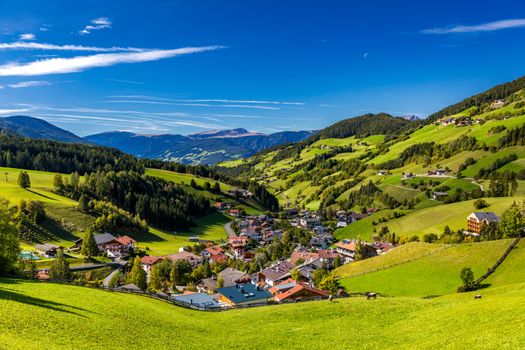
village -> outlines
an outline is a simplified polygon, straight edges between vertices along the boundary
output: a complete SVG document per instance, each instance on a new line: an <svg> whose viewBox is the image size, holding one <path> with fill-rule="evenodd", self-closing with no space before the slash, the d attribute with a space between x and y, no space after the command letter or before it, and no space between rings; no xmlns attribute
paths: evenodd
<svg viewBox="0 0 525 350"><path fill-rule="evenodd" d="M330 272L340 266L387 253L400 244L377 237L370 242L346 239L338 241L333 237L331 228L324 225L317 212L302 209L285 209L278 218L267 215L245 215L243 211L219 202L215 204L217 210L228 213L232 220L225 228L229 235L219 242L201 240L197 237L188 237L188 246L180 248L177 253L161 256L146 255L137 241L126 235L114 235L110 233L97 233L94 237L99 254L110 259L113 270L97 287L123 292L145 294L169 301L177 305L200 310L224 310L235 308L326 299L348 296L351 291L346 290ZM491 212L474 212L466 218L465 236L478 236L485 226L498 224L500 218ZM341 210L336 213L336 227L346 227L374 213L375 209L369 208L366 213L347 212ZM47 243L36 245L36 250L42 257L53 258L65 248ZM143 286L129 280L136 263L144 275ZM82 238L65 252L78 253L82 246ZM49 281L48 269L38 271L36 278ZM81 266L75 270L84 270Z"/></svg>

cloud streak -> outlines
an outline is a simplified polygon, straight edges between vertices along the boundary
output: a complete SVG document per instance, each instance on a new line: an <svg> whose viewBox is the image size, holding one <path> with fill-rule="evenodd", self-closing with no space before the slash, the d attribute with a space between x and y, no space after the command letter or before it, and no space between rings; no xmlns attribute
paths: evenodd
<svg viewBox="0 0 525 350"><path fill-rule="evenodd" d="M84 29L80 30L79 33L81 35L86 35L91 33L92 31L106 29L110 29L112 26L112 22L106 17L102 17L91 20L91 24L84 27Z"/></svg>
<svg viewBox="0 0 525 350"><path fill-rule="evenodd" d="M153 100L160 101L179 102L202 103L200 102L219 103L231 103L254 104L265 104L288 105L304 105L307 103L301 102L275 101L261 100L246 100L224 99L176 99L156 97L152 96L136 95L115 95L107 97L111 98L117 98L136 99Z"/></svg>
<svg viewBox="0 0 525 350"><path fill-rule="evenodd" d="M142 52L112 53L86 56L80 56L69 58L54 58L19 64L18 63L2 65L0 67L0 76L37 76L55 74L61 74L81 72L92 68L113 66L117 64L147 62L170 58L178 56L217 50L224 48L223 46L206 46L202 47L190 47L168 50L153 50Z"/></svg>
<svg viewBox="0 0 525 350"><path fill-rule="evenodd" d="M422 30L421 33L426 34L442 35L447 34L469 33L499 31L500 30L514 28L525 27L525 19L508 19L504 20L496 21L482 24L469 26L465 25L460 25L448 27L438 28L433 28Z"/></svg>
<svg viewBox="0 0 525 350"><path fill-rule="evenodd" d="M36 38L36 36L34 34L30 33L25 33L27 34L23 34L19 35L19 39L22 40L35 40Z"/></svg>
<svg viewBox="0 0 525 350"><path fill-rule="evenodd" d="M14 42L10 43L0 43L0 50L19 50L23 49L32 50L64 51L76 51L99 52L144 52L149 50L141 48L125 47L96 47L92 46L70 45L58 45L45 43L27 42Z"/></svg>
<svg viewBox="0 0 525 350"><path fill-rule="evenodd" d="M21 82L7 85L8 87L16 89L20 88L37 87L44 86L48 86L52 85L52 83L48 81L23 81L25 82Z"/></svg>

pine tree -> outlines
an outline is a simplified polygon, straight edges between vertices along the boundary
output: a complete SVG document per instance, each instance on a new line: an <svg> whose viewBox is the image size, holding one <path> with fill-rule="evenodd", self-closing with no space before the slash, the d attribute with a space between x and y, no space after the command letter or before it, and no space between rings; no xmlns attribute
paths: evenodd
<svg viewBox="0 0 525 350"><path fill-rule="evenodd" d="M148 289L152 291L158 291L162 290L163 286L163 268L161 264L157 264L152 267L150 274L150 279Z"/></svg>
<svg viewBox="0 0 525 350"><path fill-rule="evenodd" d="M18 180L18 184L21 188L26 189L30 188L31 184L30 182L30 178L27 172L25 171L23 171L19 173Z"/></svg>
<svg viewBox="0 0 525 350"><path fill-rule="evenodd" d="M89 204L88 200L86 196L82 194L79 199L78 208L81 212L88 212L89 210Z"/></svg>
<svg viewBox="0 0 525 350"><path fill-rule="evenodd" d="M131 282L136 285L136 286L142 290L146 290L147 286L147 278L146 273L142 267L140 265L140 257L136 256L138 257L135 257L130 275Z"/></svg>
<svg viewBox="0 0 525 350"><path fill-rule="evenodd" d="M64 186L64 181L62 175L58 173L57 172L54 176L53 181L53 185L55 189L55 191L59 192L63 190Z"/></svg>
<svg viewBox="0 0 525 350"><path fill-rule="evenodd" d="M14 223L13 212L10 208L7 200L0 198L0 275L8 273L12 271L17 260L20 249L19 244L19 238L18 231Z"/></svg>
<svg viewBox="0 0 525 350"><path fill-rule="evenodd" d="M98 247L94 238L94 236L91 228L88 228L85 233L84 237L82 241L81 254L85 257L83 258L89 259L99 253Z"/></svg>
<svg viewBox="0 0 525 350"><path fill-rule="evenodd" d="M71 174L70 179L70 184L73 189L76 189L78 186L80 181L80 177L78 173L79 172L75 172Z"/></svg>

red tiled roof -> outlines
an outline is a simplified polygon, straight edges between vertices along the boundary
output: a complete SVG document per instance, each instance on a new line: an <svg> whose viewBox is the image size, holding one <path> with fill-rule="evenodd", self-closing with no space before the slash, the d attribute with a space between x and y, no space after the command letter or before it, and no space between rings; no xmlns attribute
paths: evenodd
<svg viewBox="0 0 525 350"><path fill-rule="evenodd" d="M356 251L357 246L355 242L351 241L353 242L346 243L346 244L342 242L338 242L336 245L337 247L348 250L352 251Z"/></svg>
<svg viewBox="0 0 525 350"><path fill-rule="evenodd" d="M213 256L216 255L220 255L224 254L224 251L222 247L218 246L213 246L205 249L205 251L209 253L209 254Z"/></svg>
<svg viewBox="0 0 525 350"><path fill-rule="evenodd" d="M115 240L121 244L124 245L128 245L136 243L136 241L130 237L126 235L124 236L118 236Z"/></svg>
<svg viewBox="0 0 525 350"><path fill-rule="evenodd" d="M314 295L325 297L329 296L330 293L326 291L321 290L311 287L307 284L302 282L296 282L296 285L290 289L282 293L275 294L275 298L280 301L282 301L293 296L294 295L299 292L305 290Z"/></svg>
<svg viewBox="0 0 525 350"><path fill-rule="evenodd" d="M337 258L338 254L336 251L332 250L319 250L318 253L320 258L325 259L333 259Z"/></svg>
<svg viewBox="0 0 525 350"><path fill-rule="evenodd" d="M196 261L200 261L200 257L192 253L184 251L178 253L165 256L164 257L165 259L169 259L173 261L182 260L186 260L189 262Z"/></svg>
<svg viewBox="0 0 525 350"><path fill-rule="evenodd" d="M295 265L299 259L301 259L306 262L307 261L313 260L319 258L320 254L316 253L308 252L294 252L291 254L290 263L291 263Z"/></svg>
<svg viewBox="0 0 525 350"><path fill-rule="evenodd" d="M156 263L162 259L160 257L152 256L145 256L140 259L140 262L145 265L152 265Z"/></svg>

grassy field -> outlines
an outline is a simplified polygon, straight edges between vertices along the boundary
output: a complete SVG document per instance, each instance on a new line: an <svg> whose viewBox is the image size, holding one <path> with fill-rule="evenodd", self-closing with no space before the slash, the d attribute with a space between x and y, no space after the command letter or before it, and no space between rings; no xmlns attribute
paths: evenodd
<svg viewBox="0 0 525 350"><path fill-rule="evenodd" d="M31 182L31 187L28 191L21 188L17 185L17 180L20 169L0 168L0 196L7 198L15 206L21 199L42 201L45 205L47 214L61 224L61 228L51 222L42 225L59 239L52 239L48 242L68 247L72 246L75 239L82 237L84 230L94 221L93 217L82 213L77 210L77 202L52 192L52 186L54 173L35 171L28 171ZM223 226L231 219L220 213L215 213L198 220L196 227L187 232L170 233L152 228L147 233L137 234L125 232L139 241L139 247L143 249L148 248L148 253L152 255L163 255L177 252L179 248L193 243L188 241L188 236L198 236L202 239L218 241L227 237ZM158 176L177 183L188 184L193 179L191 175L160 171L150 169L147 173L153 176ZM261 210L256 203L250 202L239 206L251 214L259 214ZM205 179L195 177L196 182L200 185L204 184ZM221 183L221 189L226 191L232 187ZM31 249L31 245L25 245L23 249ZM8 182L5 181L5 173L7 173Z"/></svg>
<svg viewBox="0 0 525 350"><path fill-rule="evenodd" d="M439 234L443 232L445 226L447 225L454 230L466 228L466 219L469 214L476 210L473 205L474 200L468 201L439 205L411 211L407 212L405 216L382 223L378 223L376 227L378 230L383 226L388 226L390 232L394 232L399 235L411 236L415 234L421 236L426 233L434 233ZM393 212L384 210L344 228L336 230L335 234L338 239L360 237L366 240L370 239L374 228L372 221L378 222L379 218L388 216ZM499 216L518 198L510 197L503 198L488 198L484 199L491 205L487 208L483 209L485 211L493 211Z"/></svg>
<svg viewBox="0 0 525 350"><path fill-rule="evenodd" d="M335 271L335 275L343 277L350 277L383 269L409 262L420 258L424 256L434 254L450 247L450 245L440 244L431 244L415 242L402 245L390 251L386 254L376 257L359 261L349 264L343 265Z"/></svg>
<svg viewBox="0 0 525 350"><path fill-rule="evenodd" d="M430 300L411 298L381 298L369 301L363 298L352 298L330 302L326 301L265 307L216 313L207 313L187 310L145 297L112 293L79 287L0 279L0 349L7 349L159 349L203 349L213 344L214 349L324 349L346 348L377 349L455 349L459 348L480 349L514 349L525 347L525 313L515 311L525 309L525 285L521 284L485 290L483 300L473 300L472 293L456 294Z"/></svg>
<svg viewBox="0 0 525 350"><path fill-rule="evenodd" d="M512 240L500 240L477 243L461 244L439 250L434 253L409 262L396 265L392 267L373 272L346 278L344 269L338 273L342 276L341 283L351 291L358 292L374 291L396 296L413 296L426 297L454 293L461 284L459 273L463 267L471 267L476 278L480 276L499 259ZM389 262L387 255L371 259L380 259L381 261L375 264L381 266ZM362 268L362 272L367 271ZM371 268L376 267L372 264Z"/></svg>

